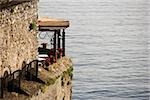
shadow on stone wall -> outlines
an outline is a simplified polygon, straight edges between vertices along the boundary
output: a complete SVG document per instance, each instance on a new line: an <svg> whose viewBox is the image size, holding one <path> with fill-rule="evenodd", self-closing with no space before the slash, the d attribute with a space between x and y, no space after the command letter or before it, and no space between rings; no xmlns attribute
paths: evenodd
<svg viewBox="0 0 150 100"><path fill-rule="evenodd" d="M1 98L3 98L6 92L15 92L26 95L28 94L26 92L22 90L21 84L23 80L31 81L35 81L40 82L37 77L38 77L38 60L35 60L29 63L30 64L25 64L22 68L21 70L16 70L15 72L8 74L7 70L6 72L5 70L4 75L0 80L0 94Z"/></svg>
<svg viewBox="0 0 150 100"><path fill-rule="evenodd" d="M55 100L53 99L56 98L56 100L62 100L62 98L66 98L66 99L63 100L72 100L67 98L70 98L71 98L71 82L73 75L72 70L73 72L72 62L70 58L66 57L62 57L61 59L57 59L59 60L55 63L49 66L46 69L42 66L40 66L38 65L42 63L37 60L35 60L31 62L28 64L23 64L23 66L21 70L18 70L10 74L9 74L6 72L2 78L0 80L0 93L1 99L10 100L23 100L27 99L36 100L40 98L43 98L41 99L39 100L45 100L44 97L48 96L50 98L46 100ZM51 91L55 91L55 92L59 91L58 93L54 93Z"/></svg>

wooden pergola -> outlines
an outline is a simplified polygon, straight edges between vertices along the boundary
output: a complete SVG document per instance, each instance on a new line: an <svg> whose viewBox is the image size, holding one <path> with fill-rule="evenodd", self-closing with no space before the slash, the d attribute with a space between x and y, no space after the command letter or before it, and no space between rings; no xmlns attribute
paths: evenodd
<svg viewBox="0 0 150 100"><path fill-rule="evenodd" d="M69 21L61 19L58 19L45 17L43 18L39 18L38 20L38 24L39 30L41 33L42 35L42 32L50 32L47 34L52 34L53 31L53 49L52 47L53 51L53 55L57 60L57 53L58 49L60 49L61 47L62 51L62 56L65 56L65 30L68 26L69 28Z"/></svg>

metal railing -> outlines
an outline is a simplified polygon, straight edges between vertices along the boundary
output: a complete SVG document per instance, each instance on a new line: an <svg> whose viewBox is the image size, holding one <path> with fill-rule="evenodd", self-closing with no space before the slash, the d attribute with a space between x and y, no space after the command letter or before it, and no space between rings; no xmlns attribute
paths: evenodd
<svg viewBox="0 0 150 100"><path fill-rule="evenodd" d="M0 98L3 98L4 94L4 91L13 92L13 91L18 92L19 92L19 91L21 88L21 81L24 80L30 80L35 81L38 77L38 63L39 61L37 60L35 60L31 62L30 63L25 65L21 70L18 70L4 77L0 78Z"/></svg>

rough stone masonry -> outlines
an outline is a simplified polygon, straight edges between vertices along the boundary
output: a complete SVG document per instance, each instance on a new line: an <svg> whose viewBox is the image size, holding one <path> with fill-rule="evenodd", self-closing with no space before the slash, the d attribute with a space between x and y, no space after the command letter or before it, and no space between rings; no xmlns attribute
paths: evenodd
<svg viewBox="0 0 150 100"><path fill-rule="evenodd" d="M27 63L35 59L38 53L37 52L38 45L37 32L36 24L38 16L37 11L37 0L26 0L28 1L22 0L0 0L0 71L1 69L0 75L3 76L4 72L7 71L8 71L8 73L15 71L17 69L21 69L23 63Z"/></svg>

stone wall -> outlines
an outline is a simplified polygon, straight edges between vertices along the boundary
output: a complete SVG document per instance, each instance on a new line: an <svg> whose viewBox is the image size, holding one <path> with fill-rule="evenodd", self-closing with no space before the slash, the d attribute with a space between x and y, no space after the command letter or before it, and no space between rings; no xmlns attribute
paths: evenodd
<svg viewBox="0 0 150 100"><path fill-rule="evenodd" d="M0 15L0 70L1 70L0 72L1 76L2 76L5 70L9 71L11 70L12 72L22 67L23 62L27 62L27 63L36 58L37 54L38 41L37 36L37 27L35 26L37 21L38 16L37 11L37 1L33 0L29 2L25 2L9 6L10 7L1 8ZM6 4L5 6L7 6Z"/></svg>

